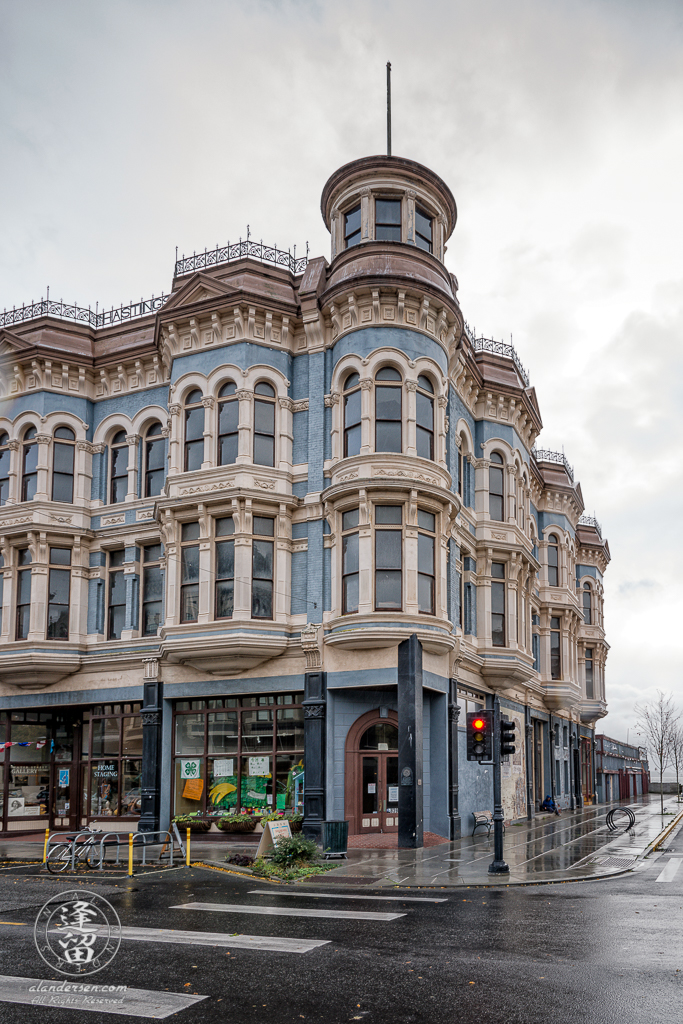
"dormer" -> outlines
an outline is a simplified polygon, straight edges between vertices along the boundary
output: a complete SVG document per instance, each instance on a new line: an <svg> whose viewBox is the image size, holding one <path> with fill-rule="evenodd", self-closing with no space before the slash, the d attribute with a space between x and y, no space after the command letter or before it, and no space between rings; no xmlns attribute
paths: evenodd
<svg viewBox="0 0 683 1024"><path fill-rule="evenodd" d="M447 241L456 225L457 210L453 195L443 180L426 167L412 160L390 156L372 156L353 161L338 169L328 180L323 190L321 201L322 216L332 237L331 260L343 251L372 242L409 245L430 253L443 263Z"/></svg>

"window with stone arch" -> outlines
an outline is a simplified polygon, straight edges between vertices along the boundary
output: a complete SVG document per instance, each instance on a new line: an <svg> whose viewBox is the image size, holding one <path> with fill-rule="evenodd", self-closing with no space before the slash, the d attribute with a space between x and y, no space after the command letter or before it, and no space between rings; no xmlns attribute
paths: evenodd
<svg viewBox="0 0 683 1024"><path fill-rule="evenodd" d="M237 397L237 388L235 382L229 380L220 389L218 395L218 465L230 465L236 463L238 450L239 401Z"/></svg>
<svg viewBox="0 0 683 1024"><path fill-rule="evenodd" d="M490 454L489 481L489 515L491 520L505 522L504 475L504 460L500 453L495 451Z"/></svg>
<svg viewBox="0 0 683 1024"><path fill-rule="evenodd" d="M592 625L592 589L589 583L583 583L582 594L583 619L585 625Z"/></svg>
<svg viewBox="0 0 683 1024"><path fill-rule="evenodd" d="M275 467L275 406L276 394L275 389L269 382L261 381L254 386L254 414L253 461L256 465Z"/></svg>
<svg viewBox="0 0 683 1024"><path fill-rule="evenodd" d="M163 436L162 427L158 421L149 426L146 432L144 450L144 497L159 496L163 490L165 478L165 440Z"/></svg>
<svg viewBox="0 0 683 1024"><path fill-rule="evenodd" d="M343 385L343 458L359 456L361 448L361 412L362 396L359 373L355 370L347 375Z"/></svg>
<svg viewBox="0 0 683 1024"><path fill-rule="evenodd" d="M559 586L559 542L558 537L554 534L550 534L548 538L547 558L548 578L548 582L549 586L555 587Z"/></svg>
<svg viewBox="0 0 683 1024"><path fill-rule="evenodd" d="M433 383L426 374L420 374L417 381L416 404L416 446L417 456L434 461L435 442L434 391Z"/></svg>
<svg viewBox="0 0 683 1024"><path fill-rule="evenodd" d="M21 490L21 502L32 500L36 493L37 487L38 445L36 440L37 432L35 426L30 426L25 429L22 440L22 467Z"/></svg>
<svg viewBox="0 0 683 1024"><path fill-rule="evenodd" d="M379 369L375 375L375 451L387 453L402 453L402 388L403 380L399 371L392 366L386 366Z"/></svg>
<svg viewBox="0 0 683 1024"><path fill-rule="evenodd" d="M74 481L75 447L75 432L67 426L60 426L55 429L53 439L52 500L65 503L73 503Z"/></svg>
<svg viewBox="0 0 683 1024"><path fill-rule="evenodd" d="M205 413L202 390L195 388L186 395L185 404L184 425L185 429L184 450L184 472L192 472L200 469L204 460L204 435Z"/></svg>
<svg viewBox="0 0 683 1024"><path fill-rule="evenodd" d="M5 431L0 431L0 506L5 504L9 496L11 450L9 444L10 439L9 434Z"/></svg>
<svg viewBox="0 0 683 1024"><path fill-rule="evenodd" d="M125 502L128 491L128 447L126 430L118 430L112 438L110 446L110 491L109 498L111 504Z"/></svg>

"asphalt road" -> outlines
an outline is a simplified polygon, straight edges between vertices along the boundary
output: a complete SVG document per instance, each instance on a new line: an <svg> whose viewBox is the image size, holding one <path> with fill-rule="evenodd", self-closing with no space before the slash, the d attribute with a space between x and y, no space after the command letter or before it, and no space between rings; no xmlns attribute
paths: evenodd
<svg viewBox="0 0 683 1024"><path fill-rule="evenodd" d="M186 868L172 877L139 879L100 889L115 906L125 928L174 930L172 943L146 932L124 939L113 963L88 981L208 997L167 1018L190 1024L298 1024L302 1021L342 1024L350 1020L373 1024L537 1024L573 1024L646 1024L680 1020L683 994L683 834L669 843L669 850L637 872L609 880L523 888L412 890L409 896L445 900L441 903L367 898L400 894L390 890L345 890L318 882L318 893L353 893L362 899L315 897L218 872ZM74 883L0 877L0 921L0 925L1 975L59 979L40 960L33 944L33 925L39 905L57 888L74 888ZM150 1018L0 1002L1 1023L44 1021L71 1024ZM222 946L177 943L178 932L210 932ZM190 903L238 906L245 910L178 909ZM312 943L306 952L294 952L292 939ZM243 939L239 935L265 937L265 947Z"/></svg>

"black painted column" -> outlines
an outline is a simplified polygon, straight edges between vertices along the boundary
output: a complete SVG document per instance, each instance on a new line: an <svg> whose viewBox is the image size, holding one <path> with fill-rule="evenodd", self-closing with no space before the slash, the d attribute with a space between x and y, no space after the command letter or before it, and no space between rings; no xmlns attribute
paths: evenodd
<svg viewBox="0 0 683 1024"><path fill-rule="evenodd" d="M422 648L416 634L412 634L408 639L400 643L398 649L398 689L399 819L398 848L423 848L423 702L422 679Z"/></svg>
<svg viewBox="0 0 683 1024"><path fill-rule="evenodd" d="M569 730L569 776L570 810L576 810L577 804L575 786L575 770L574 747L576 742L576 738L572 724L570 721Z"/></svg>
<svg viewBox="0 0 683 1024"><path fill-rule="evenodd" d="M533 763L533 731L534 727L530 715L530 710L527 706L525 709L525 752L527 783L527 818L530 820L535 817L534 794Z"/></svg>
<svg viewBox="0 0 683 1024"><path fill-rule="evenodd" d="M551 784L550 789L550 794L553 800L556 801L555 782L556 777L555 772L556 765L555 764L555 746L554 742L556 726L553 726L552 717L549 721L549 729L548 734L549 738L550 766L550 780Z"/></svg>
<svg viewBox="0 0 683 1024"><path fill-rule="evenodd" d="M449 800L450 838L452 841L461 839L461 820L458 803L459 797L458 730L460 707L457 702L457 679L450 679L449 690L448 715L449 781Z"/></svg>
<svg viewBox="0 0 683 1024"><path fill-rule="evenodd" d="M138 832L153 832L159 830L160 808L161 739L162 705L163 683L158 677L158 659L144 659L143 705L141 710L142 730L141 814L138 826Z"/></svg>
<svg viewBox="0 0 683 1024"><path fill-rule="evenodd" d="M307 838L322 841L322 825L325 819L326 745L325 741L326 723L326 673L322 672L305 673L304 724L305 775L304 780L304 809L303 832Z"/></svg>

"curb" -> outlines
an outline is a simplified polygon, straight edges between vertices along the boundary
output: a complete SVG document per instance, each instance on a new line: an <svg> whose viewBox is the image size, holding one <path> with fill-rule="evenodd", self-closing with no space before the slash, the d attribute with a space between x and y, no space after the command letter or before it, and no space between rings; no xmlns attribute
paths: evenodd
<svg viewBox="0 0 683 1024"><path fill-rule="evenodd" d="M683 819L683 809L681 809L673 819L645 849L642 855L642 860L654 852L655 852L673 830Z"/></svg>

